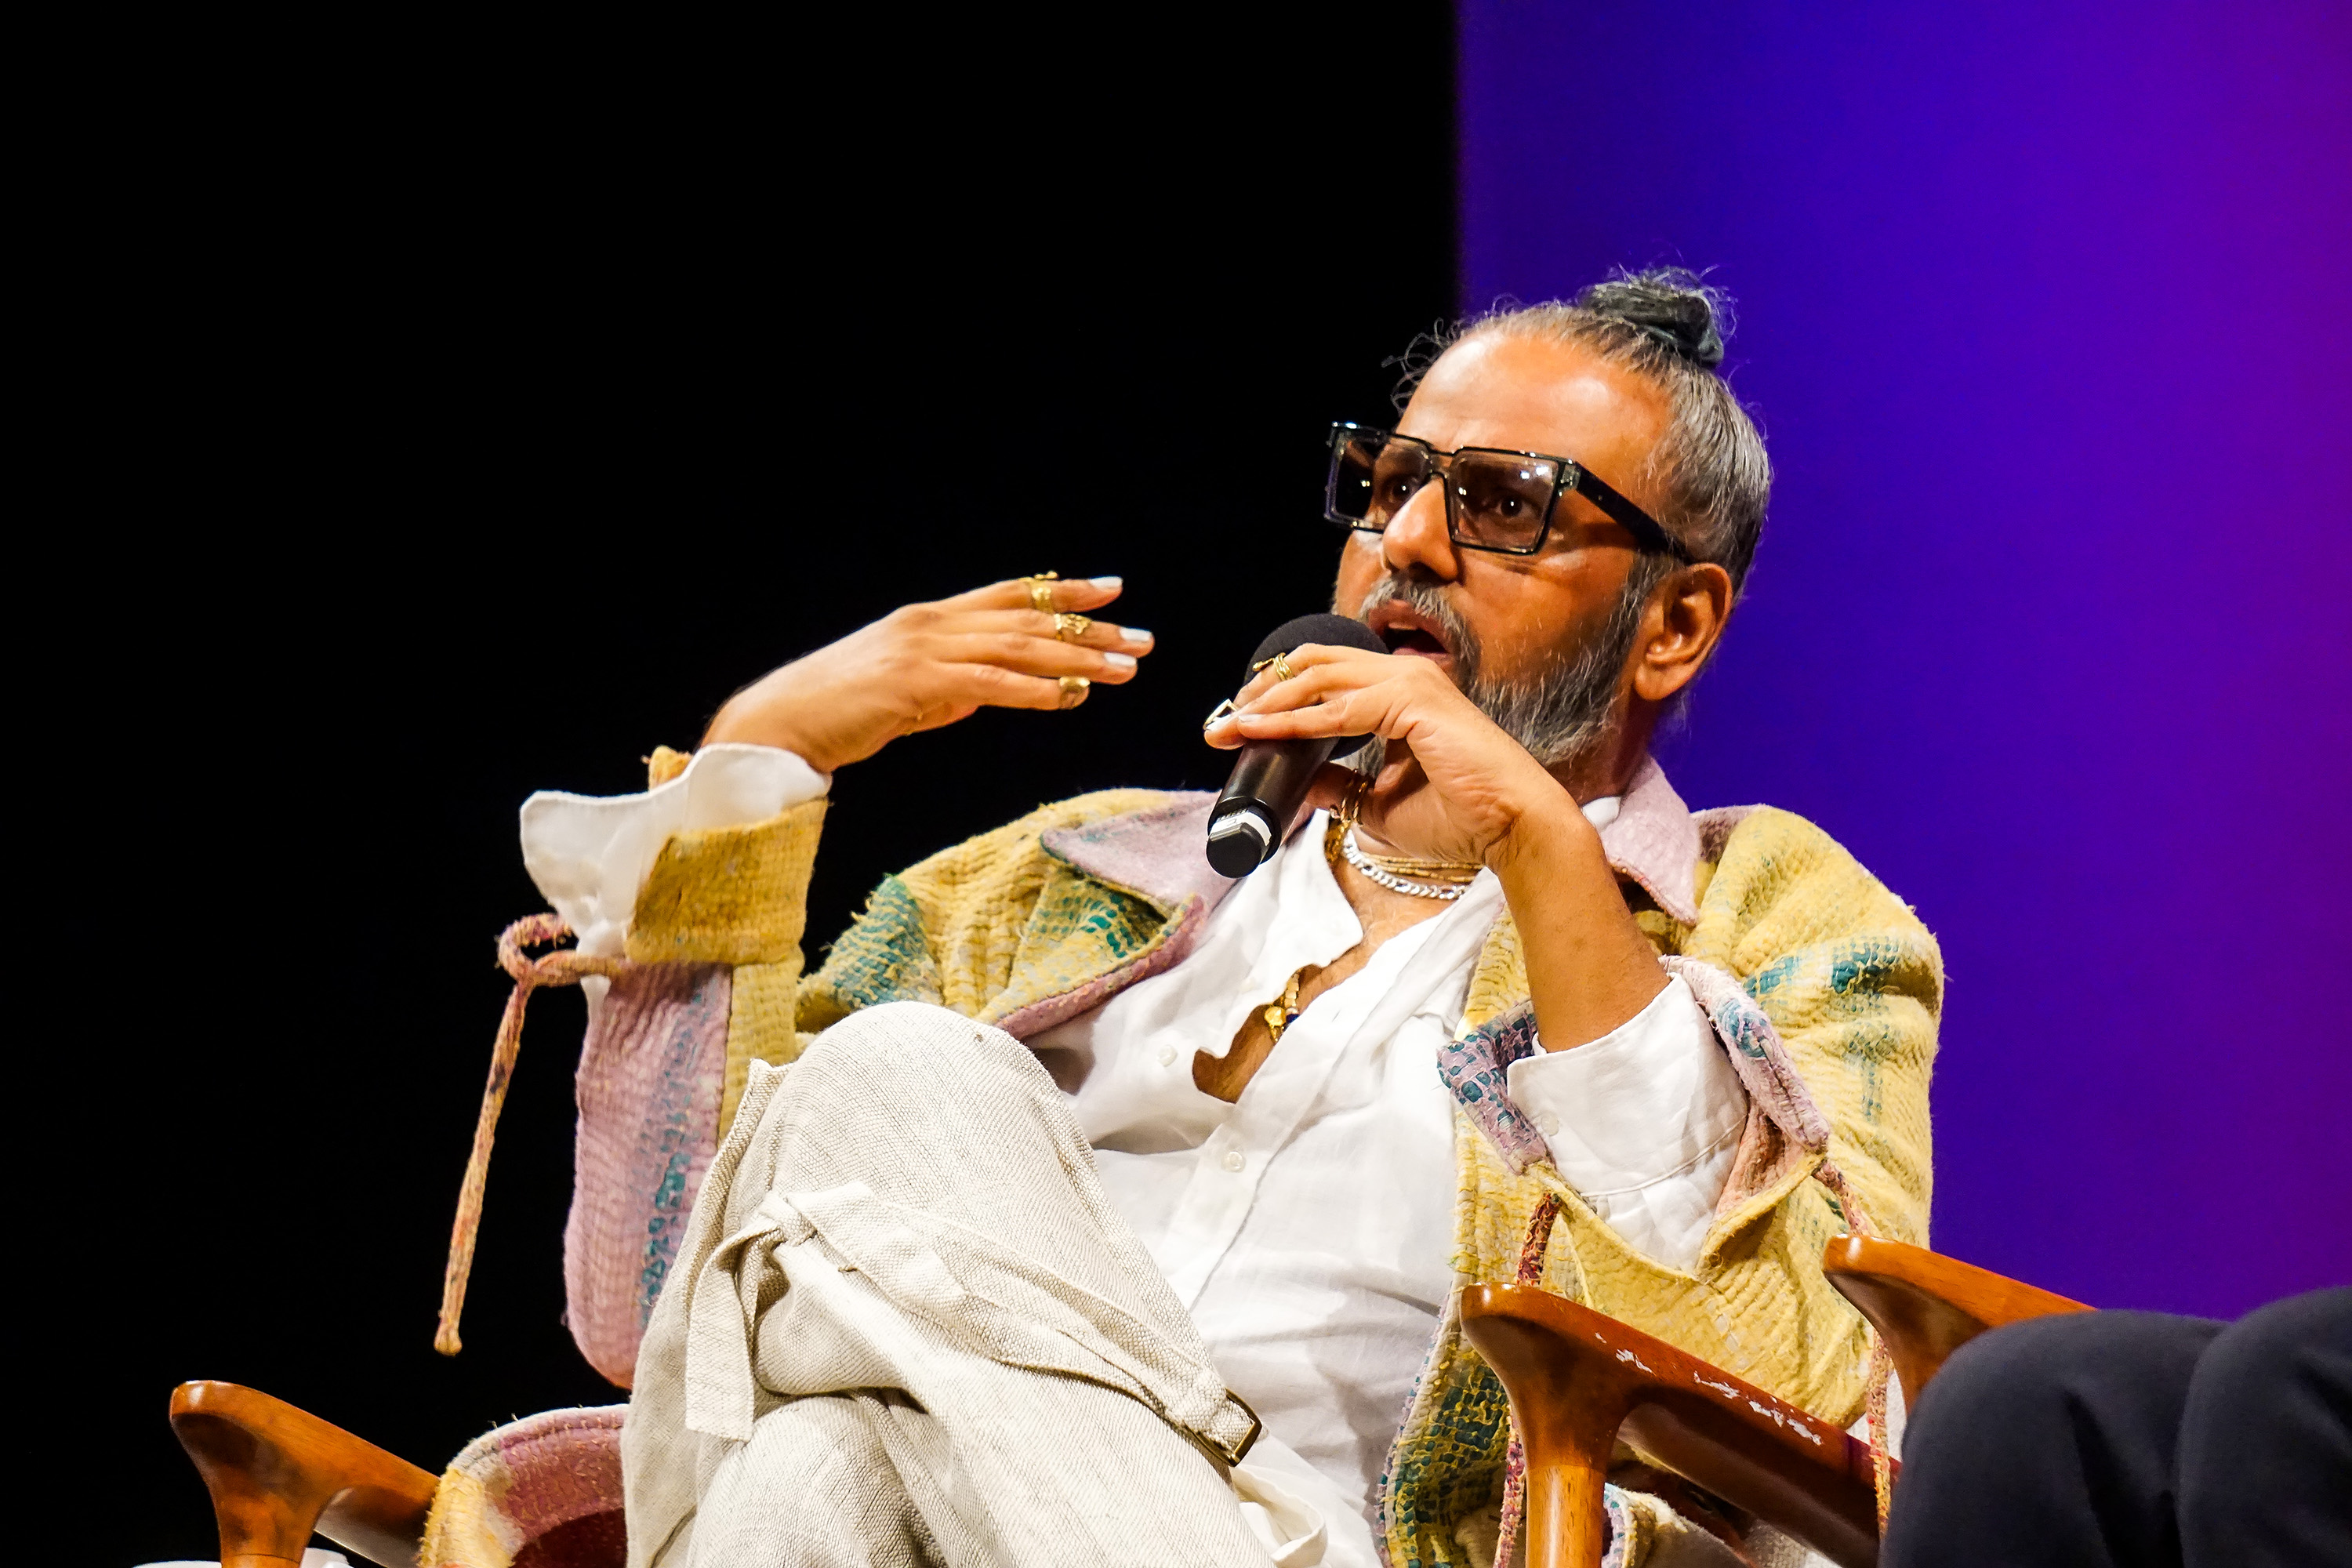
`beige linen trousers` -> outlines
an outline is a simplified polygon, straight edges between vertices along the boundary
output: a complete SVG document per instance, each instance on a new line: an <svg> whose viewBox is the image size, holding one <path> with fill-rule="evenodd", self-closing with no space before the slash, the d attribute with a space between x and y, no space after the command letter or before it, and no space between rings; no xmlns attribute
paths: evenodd
<svg viewBox="0 0 2352 1568"><path fill-rule="evenodd" d="M1312 1512L1224 1471L1255 1420L1229 1393L1168 1282L1103 1196L1088 1149L1058 1089L1014 1037L941 1008L904 1002L865 1009L825 1032L788 1068L752 1064L751 1084L702 1187L677 1263L646 1331L622 1440L631 1568L763 1568L782 1564L1304 1565L1320 1558L1323 1533Z"/></svg>

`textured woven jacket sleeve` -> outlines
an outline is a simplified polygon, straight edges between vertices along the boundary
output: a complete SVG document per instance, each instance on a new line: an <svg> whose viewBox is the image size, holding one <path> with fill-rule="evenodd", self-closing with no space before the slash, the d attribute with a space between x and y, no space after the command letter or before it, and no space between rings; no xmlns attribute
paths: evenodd
<svg viewBox="0 0 2352 1568"><path fill-rule="evenodd" d="M636 895L625 951L634 961L722 963L734 966L719 1129L721 1137L730 1123L752 1059L781 1066L795 1059L816 1034L861 1008L891 1001L924 1001L991 1022L1011 1009L1014 969L1035 947L1066 943L1070 932L1033 931L1042 903L1051 909L1055 889L1077 878L1041 845L1046 832L1139 809L1165 799L1160 792L1116 789L1052 804L882 879L816 974L804 974L806 900L826 802L808 801L761 820L674 833L663 842ZM1139 900L1128 917L1136 931L1110 935L1137 941L1162 918ZM1032 984L1051 974L1032 963L1023 972ZM1099 922L1102 893L1090 893L1088 914Z"/></svg>
<svg viewBox="0 0 2352 1568"><path fill-rule="evenodd" d="M1728 971L1772 1022L1831 1130L1830 1154L1867 1205L1867 1223L1879 1234L1925 1246L1932 1181L1928 1091L1943 992L1940 950L1916 913L1820 828L1792 814L1763 807L1748 816L1727 837L1702 895L1700 919L1681 942L1682 953ZM1708 1244L1717 1249L1773 1188L1801 1191L1783 1179L1744 1190L1736 1173ZM1819 1199L1842 1225L1832 1200Z"/></svg>
<svg viewBox="0 0 2352 1568"><path fill-rule="evenodd" d="M1819 1414L1843 1422L1859 1413L1864 1324L1821 1273L1822 1248L1834 1234L1856 1228L1925 1246L1932 1187L1928 1094L1943 991L1937 944L1915 912L1819 827L1795 815L1765 807L1749 814L1727 835L1702 890L1699 921L1680 935L1680 953L1727 972L1769 1019L1829 1131L1827 1153L1866 1213L1850 1217L1814 1173L1822 1160L1793 1147L1753 1117L1704 1244L1696 1273L1723 1329L1717 1359Z"/></svg>
<svg viewBox="0 0 2352 1568"><path fill-rule="evenodd" d="M1460 1190L1454 1263L1466 1279L1507 1283L1532 1266L1538 1282L1726 1368L1839 1426L1861 1414L1866 1372L1867 1328L1821 1272L1823 1245L1849 1223L1815 1173L1824 1157L1836 1163L1880 1233L1923 1243L1930 1193L1927 1090L1942 992L1937 944L1913 912L1816 826L1787 812L1760 808L1703 818L1696 921L1686 926L1651 906L1635 914L1663 954L1705 966L1745 1010L1761 1013L1829 1134L1824 1151L1786 1135L1753 1097L1750 1114L1695 1265L1674 1268L1631 1247L1540 1152L1499 1087L1511 1035L1531 1027L1515 934L1503 923L1471 991L1471 1029L1453 1067ZM1390 1561L1400 1568L1465 1568L1492 1560L1492 1542L1473 1539L1502 1492L1509 1426L1503 1386L1462 1336L1458 1313L1449 1309L1391 1452L1380 1510ZM1629 1564L1646 1562L1664 1505L1611 1489ZM1559 1205L1548 1247L1523 1258L1534 1213L1549 1199ZM1754 1043L1717 1017L1726 1050Z"/></svg>

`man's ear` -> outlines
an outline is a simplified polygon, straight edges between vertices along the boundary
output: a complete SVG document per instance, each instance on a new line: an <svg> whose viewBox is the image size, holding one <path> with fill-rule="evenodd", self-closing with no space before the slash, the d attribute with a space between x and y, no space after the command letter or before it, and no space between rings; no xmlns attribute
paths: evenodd
<svg viewBox="0 0 2352 1568"><path fill-rule="evenodd" d="M1711 562L1678 567L1654 590L1644 621L1645 637L1636 655L1632 689L1638 698L1656 704L1666 701L1694 680L1719 642L1731 607L1734 589L1727 571Z"/></svg>

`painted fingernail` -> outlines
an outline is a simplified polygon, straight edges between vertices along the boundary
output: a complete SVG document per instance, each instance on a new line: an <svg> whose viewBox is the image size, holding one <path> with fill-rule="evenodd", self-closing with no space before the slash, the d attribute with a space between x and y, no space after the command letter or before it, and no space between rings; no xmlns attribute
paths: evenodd
<svg viewBox="0 0 2352 1568"><path fill-rule="evenodd" d="M1099 576L1089 579L1091 584L1099 589L1118 589L1123 585L1123 578L1116 575Z"/></svg>
<svg viewBox="0 0 2352 1568"><path fill-rule="evenodd" d="M1155 641L1154 634L1145 629L1130 626L1121 627L1122 639L1133 645L1148 647L1152 646Z"/></svg>
<svg viewBox="0 0 2352 1568"><path fill-rule="evenodd" d="M1126 671L1134 669L1137 665L1136 658L1114 651L1105 651L1100 656L1106 664L1115 670Z"/></svg>

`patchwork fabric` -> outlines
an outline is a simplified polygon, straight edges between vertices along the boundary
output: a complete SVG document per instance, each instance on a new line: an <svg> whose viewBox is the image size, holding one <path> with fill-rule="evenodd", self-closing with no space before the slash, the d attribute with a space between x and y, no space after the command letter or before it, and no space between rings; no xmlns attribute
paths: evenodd
<svg viewBox="0 0 2352 1568"><path fill-rule="evenodd" d="M1495 1560L1494 1524L1503 1492L1510 1429L1508 1398L1500 1382L1461 1334L1458 1293L1449 1299L1380 1480L1375 1532L1384 1545L1391 1568L1487 1568Z"/></svg>
<svg viewBox="0 0 2352 1568"><path fill-rule="evenodd" d="M799 1028L812 1035L859 1008L888 1001L931 1002L1018 1034L1033 1034L1114 994L1188 950L1207 913L1208 900L1196 893L1173 905L1165 888L1117 889L1074 868L1047 842L1071 843L1064 833L1132 816L1161 816L1185 801L1160 792L1116 789L1050 805L926 860L877 887L865 912L801 992Z"/></svg>
<svg viewBox="0 0 2352 1568"><path fill-rule="evenodd" d="M1820 1146L1855 1190L1882 1235L1925 1247L1933 1182L1927 1092L1943 993L1940 951L1915 913L1816 826L1788 812L1756 806L1730 815L1697 921L1679 945L1678 952L1734 978L1768 1022L1783 1056L1765 1055L1773 1077L1798 1087L1819 1117L1818 1127L1790 1124L1790 1132ZM1716 1237L1734 1233L1771 1206L1786 1178L1776 1178L1749 1191L1738 1206L1718 1215ZM1744 1050L1731 1058L1759 1100L1774 1100ZM1700 821L1704 839L1718 813Z"/></svg>
<svg viewBox="0 0 2352 1568"><path fill-rule="evenodd" d="M744 1090L749 1064L756 1060L779 1068L795 1060L813 1037L797 1028L797 1005L803 967L797 951L788 958L776 963L736 965L726 1037L724 1075L716 1132L721 1139L731 1123Z"/></svg>
<svg viewBox="0 0 2352 1568"><path fill-rule="evenodd" d="M824 967L796 992L796 1022L799 1029L814 1034L863 1008L895 1001L940 1002L944 991L925 927L925 910L913 889L898 876L889 876L875 888L860 917L834 945Z"/></svg>
<svg viewBox="0 0 2352 1568"><path fill-rule="evenodd" d="M585 1040L575 1085L579 1118L575 1146L575 1186L563 1244L568 1325L585 1359L614 1384L628 1387L642 1332L677 1255L679 1238L717 1144L719 1098L730 1011L730 971L719 964L633 965L614 980Z"/></svg>
<svg viewBox="0 0 2352 1568"><path fill-rule="evenodd" d="M1538 1043L1532 1003L1525 1003L1462 1037L1440 1052L1439 1074L1458 1103L1516 1173L1549 1159L1543 1136L1509 1099L1507 1088L1508 1067L1540 1048Z"/></svg>
<svg viewBox="0 0 2352 1568"><path fill-rule="evenodd" d="M1832 1157L1885 1233L1924 1243L1927 1198L1926 1095L1941 996L1940 955L1917 919L1816 827L1787 813L1752 807L1723 824L1697 873L1697 920L1683 925L1654 910L1643 926L1709 1012L1752 1099L1739 1158L1694 1273L1670 1271L1629 1247L1558 1177L1540 1138L1508 1100L1507 1066L1536 1047L1516 933L1499 922L1473 982L1465 1030L1440 1062L1456 1107L1457 1204L1454 1268L1479 1281L1513 1280L1537 1206L1556 1197L1559 1212L1541 1268L1541 1285L1671 1342L1843 1426L1861 1411L1868 1367L1866 1326L1820 1274L1821 1249L1846 1224L1834 1197L1811 1178ZM1388 1460L1379 1515L1391 1566L1478 1563L1479 1523L1501 1499L1509 1437L1505 1394L1449 1312L1443 1320ZM1634 1514L1652 1500L1626 1494Z"/></svg>
<svg viewBox="0 0 2352 1568"><path fill-rule="evenodd" d="M438 1484L417 1560L420 1568L514 1568L548 1553L532 1552L534 1543L593 1535L600 1520L618 1521L624 1504L619 1442L625 1405L554 1410L495 1429L472 1442L453 1460Z"/></svg>
<svg viewBox="0 0 2352 1568"><path fill-rule="evenodd" d="M820 798L751 826L677 833L665 842L639 892L627 938L627 956L636 963L764 963L798 956L805 921L805 891L827 803Z"/></svg>

